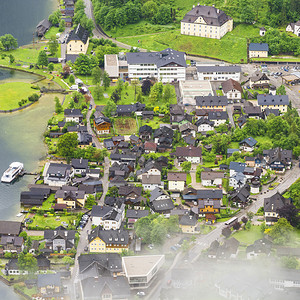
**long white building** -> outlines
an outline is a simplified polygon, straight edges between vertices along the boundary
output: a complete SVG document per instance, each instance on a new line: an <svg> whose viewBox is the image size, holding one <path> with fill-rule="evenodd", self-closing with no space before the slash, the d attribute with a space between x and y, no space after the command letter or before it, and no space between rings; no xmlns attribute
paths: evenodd
<svg viewBox="0 0 300 300"><path fill-rule="evenodd" d="M153 78L160 80L165 83L168 82L184 80L186 79L186 57L185 53L174 50L170 48L164 50L159 52L130 52L126 54L128 66L128 78L136 78L140 79Z"/></svg>
<svg viewBox="0 0 300 300"><path fill-rule="evenodd" d="M241 67L232 65L233 66L228 66L220 65L222 66L216 65L214 66L197 66L197 70L198 80L220 81L226 81L230 79L232 79L236 81L240 81L241 73Z"/></svg>

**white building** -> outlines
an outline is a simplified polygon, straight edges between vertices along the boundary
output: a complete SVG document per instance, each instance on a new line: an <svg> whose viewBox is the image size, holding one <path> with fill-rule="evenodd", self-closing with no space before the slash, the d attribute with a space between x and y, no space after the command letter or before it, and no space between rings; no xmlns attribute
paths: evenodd
<svg viewBox="0 0 300 300"><path fill-rule="evenodd" d="M185 188L185 186L187 175L186 173L173 172L169 172L167 177L168 185L168 189L171 191L183 191Z"/></svg>
<svg viewBox="0 0 300 300"><path fill-rule="evenodd" d="M136 78L140 79L153 78L160 80L165 83L168 82L177 81L186 79L186 57L185 53L174 50L170 48L164 50L159 52L130 52L126 54L128 66L128 77L131 79Z"/></svg>
<svg viewBox="0 0 300 300"><path fill-rule="evenodd" d="M201 173L201 181L202 185L206 187L211 186L218 186L222 185L222 180L224 177L224 173L222 172L216 172L204 171L202 172Z"/></svg>
<svg viewBox="0 0 300 300"><path fill-rule="evenodd" d="M289 32L291 32L300 37L300 20L295 23L289 23L287 27L286 26L286 31Z"/></svg>
<svg viewBox="0 0 300 300"><path fill-rule="evenodd" d="M163 182L161 180L161 175L142 175L142 181L143 189L146 190L151 191L155 189L156 188L163 188L164 186Z"/></svg>
<svg viewBox="0 0 300 300"><path fill-rule="evenodd" d="M225 14L224 12L214 7L208 6L203 6L198 4L197 6L193 6L193 9L187 13L181 22L181 34L186 35L205 37L209 38L220 39L228 32L232 31L233 27L233 19Z"/></svg>
<svg viewBox="0 0 300 300"><path fill-rule="evenodd" d="M241 67L232 65L233 66L223 66L216 65L214 66L197 66L198 81L199 80L220 81L225 81L231 79L238 81L240 81L241 73Z"/></svg>
<svg viewBox="0 0 300 300"><path fill-rule="evenodd" d="M221 83L223 93L228 99L233 100L239 100L243 97L242 96L243 91L241 86L240 83L232 79L230 79Z"/></svg>

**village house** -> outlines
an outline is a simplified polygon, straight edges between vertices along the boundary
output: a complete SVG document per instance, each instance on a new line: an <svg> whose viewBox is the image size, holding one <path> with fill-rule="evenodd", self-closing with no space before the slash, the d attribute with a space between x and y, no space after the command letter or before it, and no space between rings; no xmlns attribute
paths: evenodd
<svg viewBox="0 0 300 300"><path fill-rule="evenodd" d="M146 143L145 141L144 148L144 152L147 154L151 153L155 153L157 149L157 147L156 143L147 141Z"/></svg>
<svg viewBox="0 0 300 300"><path fill-rule="evenodd" d="M248 118L261 119L263 118L263 114L262 111L261 106L253 106L249 105L244 107L244 113L247 119Z"/></svg>
<svg viewBox="0 0 300 300"><path fill-rule="evenodd" d="M110 133L111 121L109 118L102 116L101 116L94 119L94 130L95 130L97 134L101 135L105 134L109 134Z"/></svg>
<svg viewBox="0 0 300 300"><path fill-rule="evenodd" d="M73 63L75 61L79 54L86 54L89 44L89 32L85 29L79 24L78 23L77 27L70 32L68 38L66 42L67 46L66 60L69 61L70 59Z"/></svg>
<svg viewBox="0 0 300 300"><path fill-rule="evenodd" d="M227 151L227 158L231 157L233 154L233 153L237 152L240 153L242 152L238 149L236 149L228 148Z"/></svg>
<svg viewBox="0 0 300 300"><path fill-rule="evenodd" d="M116 112L117 116L130 116L134 115L141 116L143 111L145 110L145 104L144 104L137 102L138 103L127 105L117 105L117 109Z"/></svg>
<svg viewBox="0 0 300 300"><path fill-rule="evenodd" d="M167 180L168 182L168 190L173 191L178 191L182 192L184 190L186 182L187 176L187 174L186 173L172 172L168 172Z"/></svg>
<svg viewBox="0 0 300 300"><path fill-rule="evenodd" d="M265 159L266 163L266 167L271 169L278 173L284 173L286 169L290 169L292 161L292 150L285 150L278 147L278 148L267 150L263 150L263 158Z"/></svg>
<svg viewBox="0 0 300 300"><path fill-rule="evenodd" d="M128 76L130 79L137 78L145 79L148 78L155 78L162 81L163 83L175 81L186 80L186 56L184 52L176 51L170 48L164 50L159 52L129 52L126 54L128 66Z"/></svg>
<svg viewBox="0 0 300 300"><path fill-rule="evenodd" d="M289 23L286 28L287 33L288 32L291 32L298 36L299 38L300 36L300 20L295 23Z"/></svg>
<svg viewBox="0 0 300 300"><path fill-rule="evenodd" d="M29 191L22 191L20 195L20 201L21 205L26 206L24 207L31 206L41 206L43 203L49 196L51 192L51 189L49 188L41 188L37 186L33 186L35 187L31 187Z"/></svg>
<svg viewBox="0 0 300 300"><path fill-rule="evenodd" d="M156 175L150 174L152 175L145 174L147 175L142 175L142 185L144 190L152 191L153 190L156 188L163 188L164 186L163 180L162 182L161 179L161 175Z"/></svg>
<svg viewBox="0 0 300 300"><path fill-rule="evenodd" d="M221 83L223 93L228 99L233 100L239 100L242 98L243 90L239 82L235 80L231 79Z"/></svg>
<svg viewBox="0 0 300 300"><path fill-rule="evenodd" d="M0 221L0 237L5 236L18 236L20 233L22 228L21 224L22 226L21 222L9 221Z"/></svg>
<svg viewBox="0 0 300 300"><path fill-rule="evenodd" d="M19 253L23 251L24 247L24 241L23 237L15 236L8 236L2 235L0 243L0 245L4 253L8 252L13 253Z"/></svg>
<svg viewBox="0 0 300 300"><path fill-rule="evenodd" d="M198 119L195 124L197 127L198 132L202 133L206 134L205 133L209 131L213 131L214 129L214 122L207 119L207 118L202 117Z"/></svg>
<svg viewBox="0 0 300 300"><path fill-rule="evenodd" d="M250 43L249 46L249 58L267 58L268 56L269 47L267 43Z"/></svg>
<svg viewBox="0 0 300 300"><path fill-rule="evenodd" d="M253 137L249 137L247 138L246 138L240 142L239 143L241 150L247 152L253 152L256 144L257 144L257 142Z"/></svg>
<svg viewBox="0 0 300 300"><path fill-rule="evenodd" d="M247 206L249 201L250 192L250 188L248 184L246 184L241 187L236 189L233 193L229 195L229 200L233 202L233 204L237 206L237 207L241 207L243 208Z"/></svg>
<svg viewBox="0 0 300 300"><path fill-rule="evenodd" d="M171 211L175 208L174 204L171 198L166 198L168 199L156 200L150 201L150 210L152 214L156 213L163 214L167 217L170 216Z"/></svg>
<svg viewBox="0 0 300 300"><path fill-rule="evenodd" d="M86 199L86 195L84 191L80 190L79 191L77 187L71 186L64 186L60 188L62 189L57 190L55 194L56 203L59 204L64 204L69 208L73 209L78 208L83 208L85 204Z"/></svg>
<svg viewBox="0 0 300 300"><path fill-rule="evenodd" d="M270 226L277 222L280 217L278 211L280 209L286 205L287 205L291 204L291 200L292 199L283 197L282 195L277 192L277 193L270 197L264 199L264 213L266 225Z"/></svg>
<svg viewBox="0 0 300 300"><path fill-rule="evenodd" d="M143 175L157 175L161 176L161 174L162 166L158 163L154 161L149 161L145 166L145 167L140 170L139 169L136 173L137 179L141 180Z"/></svg>
<svg viewBox="0 0 300 300"><path fill-rule="evenodd" d="M128 280L123 276L114 277L108 276L103 276L99 278L86 278L81 281L81 288L83 296L83 299L88 300L94 300L96 294L98 299L114 299L127 300L131 298L131 295Z"/></svg>
<svg viewBox="0 0 300 300"><path fill-rule="evenodd" d="M198 6L193 5L193 9L186 14L181 22L181 34L194 36L205 37L209 38L220 39L228 32L233 31L233 19L227 15L221 10L213 6L205 6L198 4Z"/></svg>
<svg viewBox="0 0 300 300"><path fill-rule="evenodd" d="M182 216L181 217L179 221L179 226L183 233L188 233L192 234L197 233L199 232L198 227L198 218L196 214L193 214L187 213Z"/></svg>
<svg viewBox="0 0 300 300"><path fill-rule="evenodd" d="M252 157L247 156L246 158L245 156L245 162L248 167L253 167L254 169L255 165L255 159L256 158Z"/></svg>
<svg viewBox="0 0 300 300"><path fill-rule="evenodd" d="M238 173L234 173L231 177L230 175L229 182L229 186L235 188L233 189L237 189L245 185L247 180L246 176L241 172L236 172Z"/></svg>
<svg viewBox="0 0 300 300"><path fill-rule="evenodd" d="M154 201L154 200L158 201L168 199L171 197L169 195L164 189L160 188L155 188L154 190L150 192L150 202Z"/></svg>
<svg viewBox="0 0 300 300"><path fill-rule="evenodd" d="M287 112L287 110L289 103L289 99L288 95L272 95L268 94L268 95L259 94L258 96L257 94L257 102L263 111L268 108L271 109L279 109L280 112L283 113Z"/></svg>
<svg viewBox="0 0 300 300"><path fill-rule="evenodd" d="M139 128L139 136L142 140L149 141L151 139L153 130L149 125L144 125Z"/></svg>
<svg viewBox="0 0 300 300"><path fill-rule="evenodd" d="M133 229L134 227L134 223L140 219L140 218L147 217L149 214L149 210L144 209L146 210L137 209L139 210L133 209L127 209L126 214L127 222L127 226L129 229Z"/></svg>
<svg viewBox="0 0 300 300"><path fill-rule="evenodd" d="M261 71L257 71L250 77L249 81L249 85L251 89L268 89L270 86L270 80L265 73L262 73Z"/></svg>
<svg viewBox="0 0 300 300"><path fill-rule="evenodd" d="M182 138L184 138L186 136L191 135L193 137L197 136L196 135L197 130L197 126L196 126L189 122L187 122L179 126L179 131L181 134Z"/></svg>
<svg viewBox="0 0 300 300"><path fill-rule="evenodd" d="M249 260L256 258L259 256L263 256L265 257L270 255L272 247L272 243L267 239L265 238L264 238L254 241L254 243L248 246L247 245L246 252L248 261Z"/></svg>
<svg viewBox="0 0 300 300"><path fill-rule="evenodd" d="M92 208L91 213L92 221L92 225L97 226L102 226L103 230L117 230L120 228L125 216L125 204L121 203L120 204L120 205L112 207L108 206L98 205L94 205Z"/></svg>
<svg viewBox="0 0 300 300"><path fill-rule="evenodd" d="M158 152L162 152L171 151L172 149L173 137L174 133L172 129L167 126L164 125L154 131L153 135L154 141L157 145L157 150Z"/></svg>
<svg viewBox="0 0 300 300"><path fill-rule="evenodd" d="M80 280L87 278L94 278L98 276L102 277L107 276L115 277L122 276L123 271L122 264L121 256L116 253L101 253L97 254L82 254L78 257L79 275Z"/></svg>
<svg viewBox="0 0 300 300"><path fill-rule="evenodd" d="M202 171L201 174L201 182L204 187L217 186L219 187L222 186L222 181L224 177L224 173L222 172L204 171Z"/></svg>
<svg viewBox="0 0 300 300"><path fill-rule="evenodd" d="M197 147L190 146L188 147L177 147L176 149L175 156L176 156L178 160L178 162L179 166L182 162L187 161L191 162L193 164L199 164L201 163L202 155L202 149Z"/></svg>
<svg viewBox="0 0 300 300"><path fill-rule="evenodd" d="M64 299L63 287L62 284L61 280L61 276L58 272L53 274L38 274L37 281L37 286L38 290L42 295L43 299L56 299Z"/></svg>
<svg viewBox="0 0 300 300"><path fill-rule="evenodd" d="M214 123L215 128L216 127L222 124L225 124L228 120L228 115L226 111L212 111L208 113L208 120Z"/></svg>
<svg viewBox="0 0 300 300"><path fill-rule="evenodd" d="M195 96L196 104L196 109L204 109L219 110L226 111L226 109L228 105L228 100L226 96L197 96L196 98Z"/></svg>
<svg viewBox="0 0 300 300"><path fill-rule="evenodd" d="M64 251L68 251L75 247L75 235L76 231L74 230L68 230L62 226L58 226L55 230L45 230L44 232L45 246L45 250L49 249L53 252L55 251L59 252Z"/></svg>
<svg viewBox="0 0 300 300"><path fill-rule="evenodd" d="M86 175L88 168L88 159L85 159L81 158L79 159L72 159L71 161L71 165L73 169L74 174L81 175Z"/></svg>
<svg viewBox="0 0 300 300"><path fill-rule="evenodd" d="M45 19L41 21L36 27L36 33L38 37L43 37L48 30L49 30L52 25L51 22L47 19Z"/></svg>
<svg viewBox="0 0 300 300"><path fill-rule="evenodd" d="M65 109L64 112L65 121L68 122L73 122L80 123L82 120L83 116L80 109Z"/></svg>
<svg viewBox="0 0 300 300"><path fill-rule="evenodd" d="M240 81L241 73L241 67L239 66L234 66L217 65L213 66L197 66L197 70L198 80L203 81L203 80L212 81L225 81L231 79L235 80L236 81Z"/></svg>
<svg viewBox="0 0 300 300"><path fill-rule="evenodd" d="M120 253L124 250L129 250L129 236L128 231L120 230L102 230L101 226L97 226L96 228L92 229L91 233L88 236L89 250L92 254L93 252L106 253Z"/></svg>
<svg viewBox="0 0 300 300"><path fill-rule="evenodd" d="M236 162L232 161L231 163L230 161L229 167L230 173L230 177L234 175L236 173L243 173L245 169L246 165L246 163Z"/></svg>
<svg viewBox="0 0 300 300"><path fill-rule="evenodd" d="M155 279L158 273L165 262L165 255L146 255L142 256L122 256L122 263L125 276L128 280L131 290L135 290L148 289L151 285L155 283Z"/></svg>

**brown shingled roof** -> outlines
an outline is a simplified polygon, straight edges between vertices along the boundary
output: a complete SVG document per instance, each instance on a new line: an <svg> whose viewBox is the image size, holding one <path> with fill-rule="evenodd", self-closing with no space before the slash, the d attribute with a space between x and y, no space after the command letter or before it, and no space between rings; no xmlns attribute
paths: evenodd
<svg viewBox="0 0 300 300"><path fill-rule="evenodd" d="M186 173L173 172L169 172L167 178L168 181L186 181L187 175Z"/></svg>

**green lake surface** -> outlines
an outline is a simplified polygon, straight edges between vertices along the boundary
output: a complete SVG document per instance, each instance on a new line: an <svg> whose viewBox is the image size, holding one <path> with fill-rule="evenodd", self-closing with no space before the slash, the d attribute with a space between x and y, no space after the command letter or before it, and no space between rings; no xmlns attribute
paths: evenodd
<svg viewBox="0 0 300 300"><path fill-rule="evenodd" d="M43 142L43 134L46 129L48 119L53 115L54 109L54 99L55 95L52 94L41 97L39 101L30 107L18 112L4 114L0 114L0 177L12 161L19 161L23 163L26 170L30 172L34 172L41 168L42 164L42 160L46 157L46 147ZM0 183L0 220L22 220L16 216L20 210L20 192L27 189L27 185L34 182L34 176L25 175L14 183L10 184ZM0 68L0 90L1 93L1 82L14 81L26 81L31 82L34 75L29 74L17 71L10 72ZM4 296L5 300L19 299L19 297L9 288L0 282L0 296Z"/></svg>

